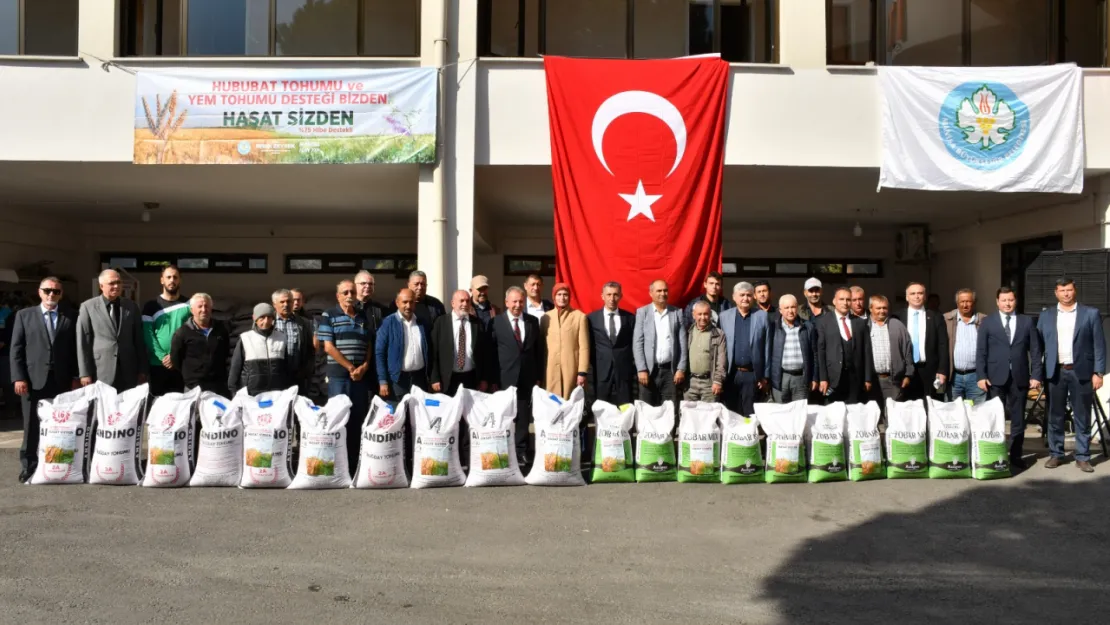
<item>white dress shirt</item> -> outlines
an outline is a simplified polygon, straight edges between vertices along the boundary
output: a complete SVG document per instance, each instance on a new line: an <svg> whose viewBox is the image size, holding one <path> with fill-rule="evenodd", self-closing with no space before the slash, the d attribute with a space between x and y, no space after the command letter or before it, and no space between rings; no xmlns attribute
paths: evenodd
<svg viewBox="0 0 1110 625"><path fill-rule="evenodd" d="M522 317L513 317L510 313L506 312L506 316L508 317L510 328L512 331L514 322L518 322L519 332L522 346L526 337L526 325Z"/></svg>
<svg viewBox="0 0 1110 625"><path fill-rule="evenodd" d="M844 341L849 341L851 337L848 336L846 328L851 328L851 312L847 315L841 315L838 313L834 313L836 316L836 322L841 336Z"/></svg>
<svg viewBox="0 0 1110 625"><path fill-rule="evenodd" d="M542 298L538 304L534 305L533 304L530 299L526 298L526 312L534 317L540 322L546 313L544 309Z"/></svg>
<svg viewBox="0 0 1110 625"><path fill-rule="evenodd" d="M1003 313L1000 311L999 313L1002 324L1003 331L1006 332L1007 318L1009 318L1009 341L1012 345L1014 336L1016 333L1017 317L1016 313Z"/></svg>
<svg viewBox="0 0 1110 625"><path fill-rule="evenodd" d="M48 309L40 303L40 308L44 323L53 330L56 330L57 326L58 310L57 308L52 309Z"/></svg>
<svg viewBox="0 0 1110 625"><path fill-rule="evenodd" d="M911 346L915 341L918 346L918 363L922 363L927 360L926 351L926 333L927 313L925 308L913 309L911 306L907 311L906 325L910 332Z"/></svg>
<svg viewBox="0 0 1110 625"><path fill-rule="evenodd" d="M1066 311L1058 305L1057 318L1058 363L1065 365L1069 365L1073 364L1073 355L1074 335L1076 323L1078 305L1076 303L1070 311Z"/></svg>
<svg viewBox="0 0 1110 625"><path fill-rule="evenodd" d="M673 357L671 325L669 314L669 309L665 309L661 312L653 308L654 321L656 333L655 354L655 363L658 365L668 364L672 363Z"/></svg>
<svg viewBox="0 0 1110 625"><path fill-rule="evenodd" d="M460 317L452 313L452 319L454 342L454 347L453 352L455 356L453 367L453 372L458 373L470 372L474 369L473 350L473 337L469 327L467 326L465 350L465 360L463 369L458 369L458 349L459 337L461 326L468 323L468 316L465 315Z"/></svg>
<svg viewBox="0 0 1110 625"><path fill-rule="evenodd" d="M404 330L405 344L404 356L402 368L403 372L412 372L424 369L425 365L423 354L423 349L422 338L416 317L413 315L412 319L407 321L398 313L397 313L403 325Z"/></svg>
<svg viewBox="0 0 1110 625"><path fill-rule="evenodd" d="M621 318L619 310L611 311L607 309L603 309L603 319L605 331L608 333L610 320L610 315L612 315L612 320L614 324L616 334L619 335L621 328Z"/></svg>

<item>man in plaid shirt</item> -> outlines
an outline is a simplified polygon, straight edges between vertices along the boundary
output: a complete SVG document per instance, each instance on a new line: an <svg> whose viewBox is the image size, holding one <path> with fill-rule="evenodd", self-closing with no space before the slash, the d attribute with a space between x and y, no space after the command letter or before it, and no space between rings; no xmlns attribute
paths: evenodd
<svg viewBox="0 0 1110 625"><path fill-rule="evenodd" d="M809 393L816 385L814 373L814 350L816 338L816 331L813 325L803 323L798 317L798 302L794 295L787 294L780 297L776 322L771 325L770 381L774 402L785 403L807 399Z"/></svg>
<svg viewBox="0 0 1110 625"><path fill-rule="evenodd" d="M315 368L315 356L312 340L313 332L310 320L293 313L293 293L287 289L279 289L272 294L272 302L276 312L275 329L284 333L286 337L285 345L291 371L302 395L307 393L307 387Z"/></svg>

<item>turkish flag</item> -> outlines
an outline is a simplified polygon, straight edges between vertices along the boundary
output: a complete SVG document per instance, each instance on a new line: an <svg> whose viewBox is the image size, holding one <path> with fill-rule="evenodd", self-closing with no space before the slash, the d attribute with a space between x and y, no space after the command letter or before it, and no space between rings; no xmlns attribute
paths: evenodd
<svg viewBox="0 0 1110 625"><path fill-rule="evenodd" d="M700 293L707 272L720 270L722 239L721 224L725 121L729 66L718 57L659 60L605 60L547 57L545 61L551 139L557 279L570 285L572 306L588 311L601 307L602 286L610 280L622 283L625 307L634 308L650 303L649 286L655 279L667 280L671 304L681 307Z"/></svg>

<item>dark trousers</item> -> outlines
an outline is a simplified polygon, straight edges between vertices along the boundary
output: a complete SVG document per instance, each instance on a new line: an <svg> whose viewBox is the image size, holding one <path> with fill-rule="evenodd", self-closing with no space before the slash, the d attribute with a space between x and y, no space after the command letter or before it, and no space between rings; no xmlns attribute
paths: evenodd
<svg viewBox="0 0 1110 625"><path fill-rule="evenodd" d="M151 395L160 396L169 393L182 393L184 389L184 383L180 371L167 369L160 364L150 366L149 391Z"/></svg>
<svg viewBox="0 0 1110 625"><path fill-rule="evenodd" d="M664 365L656 365L649 374L648 385L639 387L639 400L654 406L659 406L666 401L673 401L677 403L680 399L674 381L674 369L672 363Z"/></svg>
<svg viewBox="0 0 1110 625"><path fill-rule="evenodd" d="M832 389L827 399L828 403L837 402L843 402L846 404L858 404L866 397L864 383L864 376L853 367L845 367L841 372L840 378L837 387Z"/></svg>
<svg viewBox="0 0 1110 625"><path fill-rule="evenodd" d="M904 401L905 397L905 389L900 388L904 377L884 376L877 374L877 383L872 385L872 389L866 396L868 399L876 401L880 408L881 418L885 420L886 412L886 399L892 399L897 402Z"/></svg>
<svg viewBox="0 0 1110 625"><path fill-rule="evenodd" d="M22 411L24 432L19 454L20 463L22 472L30 476L37 469L37 451L39 444L39 420L37 414L37 405L40 400L51 400L64 390L55 380L54 374L50 373L41 389L30 389L28 394L22 397Z"/></svg>
<svg viewBox="0 0 1110 625"><path fill-rule="evenodd" d="M1090 379L1080 380L1072 369L1064 369L1062 365L1057 365L1056 373L1048 382L1049 417L1048 438L1049 450L1053 457L1060 458L1064 457L1064 426L1066 419L1066 408L1069 398L1072 406L1072 418L1075 435L1075 461L1089 461L1090 423L1093 398L1093 387Z"/></svg>
<svg viewBox="0 0 1110 625"><path fill-rule="evenodd" d="M529 431L532 421L532 385L523 384L517 387L517 414L514 421L515 425L515 445L519 465L523 469L530 467L534 458L535 448L534 440Z"/></svg>
<svg viewBox="0 0 1110 625"><path fill-rule="evenodd" d="M1025 403L1028 391L1028 387L1023 388L1014 383L1012 377L1005 385L989 387L989 398L999 397L1003 403L1007 419L1010 424L1010 435L1009 456L1013 459L1021 459L1023 454L1025 423L1024 415Z"/></svg>
<svg viewBox="0 0 1110 625"><path fill-rule="evenodd" d="M349 378L328 377L328 398L343 394L347 395L352 404L350 416L346 427L347 435L348 462L353 471L359 460L361 431L362 425L369 411L369 395L370 389L366 378L354 382Z"/></svg>
<svg viewBox="0 0 1110 625"><path fill-rule="evenodd" d="M917 363L909 386L905 391L904 395L905 400L925 399L926 397L930 397L938 401L944 401L945 397L943 393L937 393L935 386L935 373L929 377L922 363Z"/></svg>
<svg viewBox="0 0 1110 625"><path fill-rule="evenodd" d="M446 388L441 389L446 395L454 396L460 387L472 390L478 390L478 379L476 371L451 373ZM461 462L464 470L469 470L470 445L469 440L469 428L466 419L461 419L459 427L459 449Z"/></svg>
<svg viewBox="0 0 1110 625"><path fill-rule="evenodd" d="M728 409L745 417L753 416L757 390L757 382L756 373L749 371L744 371L734 368L727 378L724 390L724 403Z"/></svg>

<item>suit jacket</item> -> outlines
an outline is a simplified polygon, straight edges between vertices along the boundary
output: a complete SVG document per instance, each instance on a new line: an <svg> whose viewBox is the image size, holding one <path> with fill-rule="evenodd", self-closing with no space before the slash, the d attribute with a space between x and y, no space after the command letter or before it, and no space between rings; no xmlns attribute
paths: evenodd
<svg viewBox="0 0 1110 625"><path fill-rule="evenodd" d="M961 317L957 308L944 314L943 317L948 335L948 340L949 370L947 374L950 377L954 373L955 365L954 351L956 342L957 320ZM975 326L979 331L982 322L986 315L982 313L974 313Z"/></svg>
<svg viewBox="0 0 1110 625"><path fill-rule="evenodd" d="M753 307L751 314L752 318L749 332L750 346L753 364L753 371L761 378L766 379L770 377L770 350L768 314L757 307ZM728 365L728 371L732 372L734 365L733 361L735 338L735 326L738 309L734 308L721 312L720 325L725 334Z"/></svg>
<svg viewBox="0 0 1110 625"><path fill-rule="evenodd" d="M633 353L633 340L635 329L635 315L624 310L617 310L620 326L615 343L610 340L606 310L602 308L587 315L590 332L590 368L588 373L596 388L597 382L607 382L612 379L634 381L637 376L637 368Z"/></svg>
<svg viewBox="0 0 1110 625"><path fill-rule="evenodd" d="M1095 373L1102 375L1106 370L1106 350L1101 318L1098 309L1078 303L1076 313L1076 320L1073 341L1073 362L1075 375L1081 380L1090 379ZM1057 335L1057 306L1041 311L1037 327L1044 350L1045 366L1045 374L1049 380L1055 376L1059 362Z"/></svg>
<svg viewBox="0 0 1110 625"><path fill-rule="evenodd" d="M458 324L453 311L436 319L431 333L430 344L430 384L438 383L442 385L445 393L453 371L456 355L455 326ZM475 375L479 381L489 381L485 367L488 362L487 349L487 335L479 318L474 315L468 315L466 329L468 339L471 343Z"/></svg>
<svg viewBox="0 0 1110 625"><path fill-rule="evenodd" d="M845 363L844 342L841 336L836 313L821 315L816 324L818 331L818 355L819 381L827 381L832 389L839 387ZM849 315L852 340L849 344L858 371L863 377L862 382L874 383L874 367L872 357L870 338L866 322L859 318L853 318Z"/></svg>
<svg viewBox="0 0 1110 625"><path fill-rule="evenodd" d="M904 324L897 319L888 318L885 324L888 329L888 341L889 339L891 369L889 373L892 379L896 381L896 386L900 386L902 378L914 376L915 366L913 362L912 347L908 332ZM866 322L869 336L874 323L871 319ZM872 342L872 361L875 361L874 345Z"/></svg>
<svg viewBox="0 0 1110 625"><path fill-rule="evenodd" d="M1042 347L1033 320L1026 316L1013 313L1010 322L1013 338L1012 343L1007 335L1003 321L998 312L985 317L980 324L977 337L976 366L977 375L980 380L987 379L993 386L1001 386L1011 381L1020 389L1028 389L1031 378L1042 382L1044 378L1044 368L1042 360Z"/></svg>
<svg viewBox="0 0 1110 625"><path fill-rule="evenodd" d="M77 325L77 312L70 306L61 303L57 310L54 342L50 340L45 318L40 305L19 310L9 322L13 326L10 345L10 368L12 381L27 381L32 390L41 390L46 384L49 375L53 371L55 383L62 388L67 388L70 381L78 376L76 331Z"/></svg>
<svg viewBox="0 0 1110 625"><path fill-rule="evenodd" d="M377 332L375 340L375 363L379 384L397 383L402 375L405 353L405 327L398 313L394 313L386 316ZM424 320L417 316L414 311L413 318L422 338L422 353L426 370L429 364L429 352L428 333Z"/></svg>
<svg viewBox="0 0 1110 625"><path fill-rule="evenodd" d="M534 386L543 384L544 366L544 342L538 320L523 310L520 318L524 329L523 344L517 344L508 312L497 315L493 318L487 329L489 353L489 363L486 368L490 373L491 381L503 389L512 386L517 388L518 395L530 395Z"/></svg>
<svg viewBox="0 0 1110 625"><path fill-rule="evenodd" d="M134 302L123 297L119 298L120 310L119 331L114 327L105 298L99 295L81 303L78 320L77 345L79 375L113 386L135 386L139 374L148 375L149 364L142 327L141 313Z"/></svg>
<svg viewBox="0 0 1110 625"><path fill-rule="evenodd" d="M654 314L655 304L647 304L636 311L633 340L633 356L638 371L645 371L650 373L655 367L656 332ZM671 363L674 370L686 372L688 369L686 337L682 319L682 310L668 304L667 309L667 320L670 326L672 347L672 359Z"/></svg>
<svg viewBox="0 0 1110 625"><path fill-rule="evenodd" d="M780 315L774 314L769 317L773 322L770 326L769 379L774 390L781 390L782 376L782 361L787 331L783 329ZM799 333L799 341L803 359L803 375L805 387L809 388L810 383L816 379L815 368L816 328L797 319L796 324L800 326Z"/></svg>
<svg viewBox="0 0 1110 625"><path fill-rule="evenodd" d="M938 372L947 376L951 371L951 362L947 329L942 314L926 309L922 311L925 316L925 339L921 347L925 357L924 366L919 373L927 380L932 380ZM911 340L911 361L912 359L912 342L913 330L909 307L896 310L892 316L902 322L906 327Z"/></svg>

